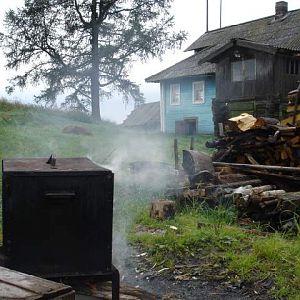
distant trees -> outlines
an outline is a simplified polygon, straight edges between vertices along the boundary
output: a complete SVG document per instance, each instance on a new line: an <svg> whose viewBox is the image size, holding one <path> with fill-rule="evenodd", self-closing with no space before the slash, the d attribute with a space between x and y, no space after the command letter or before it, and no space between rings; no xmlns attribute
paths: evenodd
<svg viewBox="0 0 300 300"><path fill-rule="evenodd" d="M170 14L170 6L173 0L25 0L24 7L14 10L9 10L6 14L5 20L6 32L1 34L1 45L7 59L7 68L19 70L19 74L11 79L7 92L12 92L16 86L23 87L29 84L46 83L46 88L36 97L36 101L50 106L54 104L59 94L67 95L62 105L86 111L91 108L93 119L100 119L100 111L99 100L103 97L109 97L113 91L122 92L126 101L130 97L138 101L142 96L138 86L128 78L128 70L132 62L137 59L146 59L162 55L168 49L178 46L185 38L185 33L181 31L177 33L173 31L173 18Z"/></svg>

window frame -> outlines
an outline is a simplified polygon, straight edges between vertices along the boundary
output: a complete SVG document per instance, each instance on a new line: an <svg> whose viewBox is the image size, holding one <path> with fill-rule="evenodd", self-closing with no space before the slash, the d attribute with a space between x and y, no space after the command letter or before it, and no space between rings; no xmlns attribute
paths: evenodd
<svg viewBox="0 0 300 300"><path fill-rule="evenodd" d="M286 62L286 74L291 75L299 75L300 73L300 60L295 59L291 58L288 58Z"/></svg>
<svg viewBox="0 0 300 300"><path fill-rule="evenodd" d="M205 80L197 80L199 81L194 81L192 84L192 103L197 105L202 104L206 103L205 102ZM202 99L203 99L202 101L198 101L198 99L195 99L196 93L195 94L196 89L195 88L196 84L198 84L201 83L203 88L203 95Z"/></svg>
<svg viewBox="0 0 300 300"><path fill-rule="evenodd" d="M170 85L170 105L174 106L178 105L177 106L181 104L181 94L180 83L173 83L171 84ZM174 102L173 93L172 94L173 88L178 87L178 93L179 97L178 98L178 102Z"/></svg>
<svg viewBox="0 0 300 300"><path fill-rule="evenodd" d="M256 58L254 57L250 57L248 58L244 58L236 60L231 61L231 82L239 82L252 81L256 80L256 69L257 71L256 64ZM253 78L249 79L247 78L249 74L246 74L246 67L245 69L246 63L244 62L250 62L248 61L253 61L254 65L254 74ZM234 63L239 63L241 66L241 78L237 80L234 80L234 71L233 64L236 64Z"/></svg>

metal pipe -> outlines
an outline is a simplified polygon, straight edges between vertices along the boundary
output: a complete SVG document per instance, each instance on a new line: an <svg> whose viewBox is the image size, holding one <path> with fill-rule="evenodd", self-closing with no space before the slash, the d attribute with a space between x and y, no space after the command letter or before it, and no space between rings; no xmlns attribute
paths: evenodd
<svg viewBox="0 0 300 300"><path fill-rule="evenodd" d="M220 29L222 26L222 0L220 0Z"/></svg>
<svg viewBox="0 0 300 300"><path fill-rule="evenodd" d="M208 32L208 0L206 2L206 32Z"/></svg>

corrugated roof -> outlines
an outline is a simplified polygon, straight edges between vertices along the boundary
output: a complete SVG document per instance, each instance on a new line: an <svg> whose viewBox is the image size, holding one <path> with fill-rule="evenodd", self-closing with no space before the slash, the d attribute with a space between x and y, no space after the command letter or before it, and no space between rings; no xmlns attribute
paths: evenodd
<svg viewBox="0 0 300 300"><path fill-rule="evenodd" d="M162 71L145 79L147 83L148 82L158 82L161 80L173 79L176 78L190 76L210 74L215 72L215 64L208 63L204 63L199 66L198 61L202 59L208 55L213 51L217 50L222 45L217 45L217 46L210 48L205 49L198 53L196 53L189 57Z"/></svg>
<svg viewBox="0 0 300 300"><path fill-rule="evenodd" d="M123 126L128 127L141 127L141 126L150 128L159 127L160 127L160 102L151 102L153 103L149 103L143 104L134 109L123 123Z"/></svg>
<svg viewBox="0 0 300 300"><path fill-rule="evenodd" d="M288 12L288 14L282 18L275 20L274 16L267 17L235 25L221 28L219 29L207 32L188 47L185 51L196 50L216 45L221 43L224 44L228 43L232 39L236 39L240 38L255 42L260 43L278 48L296 51L300 51L300 9Z"/></svg>

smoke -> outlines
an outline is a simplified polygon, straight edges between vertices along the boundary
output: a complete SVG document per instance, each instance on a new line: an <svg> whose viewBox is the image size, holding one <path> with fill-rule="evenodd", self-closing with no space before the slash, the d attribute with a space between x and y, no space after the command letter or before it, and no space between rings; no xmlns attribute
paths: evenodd
<svg viewBox="0 0 300 300"><path fill-rule="evenodd" d="M1 146L1 159L10 158L26 158L43 157L47 158L54 153L58 161L62 157L88 157L98 164L111 170L115 175L114 201L113 259L122 274L126 274L126 261L132 252L127 244L127 235L130 227L141 209L148 205L153 198L162 196L163 192L171 177L169 173L172 168L165 163L172 164L172 155L173 141L159 134L149 134L128 131L110 123L93 124L88 122L84 116L75 115L66 117L63 113L46 111L36 108L29 108L13 105L2 113L3 120L1 124L3 131ZM80 126L89 131L92 135L69 134L63 133L63 129L69 125ZM138 171L134 173L130 165L137 162L142 162Z"/></svg>
<svg viewBox="0 0 300 300"><path fill-rule="evenodd" d="M132 253L127 241L128 232L132 225L134 220L142 209L150 205L151 200L155 198L161 198L167 186L172 182L174 173L170 160L170 153L172 153L172 141L166 144L166 138L159 134L147 134L139 132L134 132L122 130L121 134L114 135L104 149L100 147L89 148L88 156L102 166L113 171L115 177L114 196L114 221L113 244L113 261L121 273L121 278L129 276L127 263Z"/></svg>

